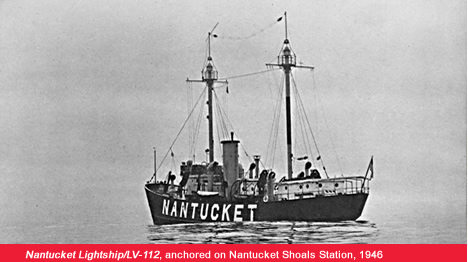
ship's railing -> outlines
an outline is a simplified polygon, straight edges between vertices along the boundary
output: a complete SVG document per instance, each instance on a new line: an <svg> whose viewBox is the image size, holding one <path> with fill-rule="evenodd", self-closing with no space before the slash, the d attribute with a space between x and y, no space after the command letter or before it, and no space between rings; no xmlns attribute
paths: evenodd
<svg viewBox="0 0 468 262"><path fill-rule="evenodd" d="M243 179L239 186L239 194L245 196L254 196L259 194L259 189L257 185L258 181L258 179Z"/></svg>
<svg viewBox="0 0 468 262"><path fill-rule="evenodd" d="M278 190L274 193L276 200L291 200L307 198L342 195L349 195L363 193L369 193L369 180L364 177L343 177L339 178L323 179L309 181L305 180L301 181L287 182L277 184L277 187L283 187L283 190ZM330 185L330 184L335 185L331 188L323 185ZM319 185L316 187L312 186L312 184Z"/></svg>
<svg viewBox="0 0 468 262"><path fill-rule="evenodd" d="M274 196L275 200L294 200L298 199L320 197L340 195L349 195L363 193L368 194L370 190L368 178L355 176L357 177L345 177L325 179L310 179L286 181L276 184L274 192ZM183 197L187 194L193 194L181 186L160 182L155 184L147 184L148 189L156 193L163 194L178 195L179 197ZM253 187L255 181L245 181L249 183L242 184L244 188L240 188L240 195L249 196L258 195L258 188Z"/></svg>
<svg viewBox="0 0 468 262"><path fill-rule="evenodd" d="M162 182L158 182L156 183L151 183L146 185L148 189L154 192L155 193L161 194L173 192L181 192L184 190L178 185L174 185Z"/></svg>

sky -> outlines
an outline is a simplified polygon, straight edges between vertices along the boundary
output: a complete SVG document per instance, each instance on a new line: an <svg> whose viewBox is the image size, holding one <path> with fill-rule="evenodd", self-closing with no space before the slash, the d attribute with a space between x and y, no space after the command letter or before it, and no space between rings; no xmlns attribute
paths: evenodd
<svg viewBox="0 0 468 262"><path fill-rule="evenodd" d="M426 202L443 209L466 208L466 71L466 2L433 0L415 1L231 1L145 1L113 0L91 1L27 0L3 1L0 6L0 169L2 180L0 189L0 224L35 222L31 217L40 216L50 224L71 217L78 220L112 219L117 211L102 204L103 200L129 196L115 204L123 208L134 202L146 212L143 185L153 174L153 146L161 160L187 117L187 78L199 79L206 55L206 34L219 22L215 30L218 38L212 40L212 55L221 78L266 70L265 63L275 62L284 40L284 22L275 23L277 18L288 12L288 36L299 63L315 66L315 71L296 70L294 74L307 108L317 121L316 129L322 157L327 160L327 168L331 174L364 174L371 156L375 156L371 200L376 206L389 196L395 203ZM228 112L236 134L250 154L266 155L276 94L270 76L229 79L229 95L219 92L228 102ZM173 148L178 162L186 160L185 143L177 143ZM193 84L194 97L198 97L204 86ZM284 165L278 156L277 173L284 172ZM199 158L204 159L204 145L200 145ZM199 144L207 138L202 127ZM101 217L89 216L90 212L107 214ZM164 178L166 171L161 171L160 179Z"/></svg>

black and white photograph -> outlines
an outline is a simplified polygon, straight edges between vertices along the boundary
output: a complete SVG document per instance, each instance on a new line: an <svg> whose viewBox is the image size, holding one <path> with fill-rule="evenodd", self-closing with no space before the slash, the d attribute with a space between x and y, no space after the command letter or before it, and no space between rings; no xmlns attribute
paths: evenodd
<svg viewBox="0 0 468 262"><path fill-rule="evenodd" d="M194 1L126 0L0 0L0 231L0 244L467 244L467 2L460 0L367 0L347 1L325 0Z"/></svg>

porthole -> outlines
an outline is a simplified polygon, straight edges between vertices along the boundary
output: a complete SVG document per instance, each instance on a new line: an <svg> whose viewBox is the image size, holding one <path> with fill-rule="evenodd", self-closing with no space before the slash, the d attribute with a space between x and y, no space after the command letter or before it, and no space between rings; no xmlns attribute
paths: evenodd
<svg viewBox="0 0 468 262"><path fill-rule="evenodd" d="M338 187L340 185L337 183L335 183L335 187Z"/></svg>
<svg viewBox="0 0 468 262"><path fill-rule="evenodd" d="M322 186L321 182L320 184L319 182L318 187L321 188Z"/></svg>
<svg viewBox="0 0 468 262"><path fill-rule="evenodd" d="M306 188L308 189L309 188L309 184L306 184Z"/></svg>
<svg viewBox="0 0 468 262"><path fill-rule="evenodd" d="M287 186L284 187L286 191L288 188Z"/></svg>
<svg viewBox="0 0 468 262"><path fill-rule="evenodd" d="M302 189L302 185L301 186L300 184L299 189Z"/></svg>

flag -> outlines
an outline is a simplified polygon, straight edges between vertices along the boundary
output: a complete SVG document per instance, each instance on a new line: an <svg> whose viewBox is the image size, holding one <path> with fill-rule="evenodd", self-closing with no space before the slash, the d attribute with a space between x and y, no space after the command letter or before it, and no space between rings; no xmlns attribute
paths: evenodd
<svg viewBox="0 0 468 262"><path fill-rule="evenodd" d="M320 154L316 159L318 162L321 158L321 157Z"/></svg>
<svg viewBox="0 0 468 262"><path fill-rule="evenodd" d="M369 171L371 172L370 176L368 180L372 180L374 175L373 166L373 156L372 156L367 170L364 178L362 182L361 190L363 190L366 184L365 182L366 182ZM367 193L369 189L368 187L367 187ZM367 186L370 184L369 183L369 182L368 182Z"/></svg>
<svg viewBox="0 0 468 262"><path fill-rule="evenodd" d="M366 178L367 176L367 175L370 171L370 176L369 180L373 179L374 174L373 165L373 156L372 156L367 170L366 173Z"/></svg>
<svg viewBox="0 0 468 262"><path fill-rule="evenodd" d="M229 94L229 90L227 85L226 88L226 93Z"/></svg>
<svg viewBox="0 0 468 262"><path fill-rule="evenodd" d="M281 21L283 17L281 17L277 19L277 22L280 22Z"/></svg>

